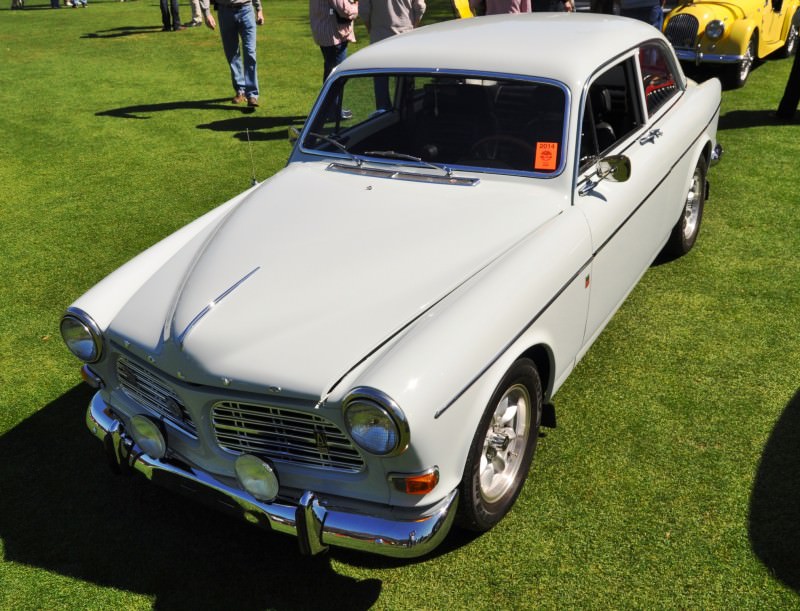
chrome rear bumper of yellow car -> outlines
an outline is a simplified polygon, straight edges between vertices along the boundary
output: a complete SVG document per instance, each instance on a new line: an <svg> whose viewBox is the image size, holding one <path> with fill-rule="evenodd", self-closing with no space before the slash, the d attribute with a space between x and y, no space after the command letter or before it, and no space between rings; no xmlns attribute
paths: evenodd
<svg viewBox="0 0 800 611"><path fill-rule="evenodd" d="M445 538L454 520L458 494L455 490L434 506L418 512L408 511L397 517L383 517L334 508L312 491L305 491L297 502L263 502L207 473L176 460L159 460L144 454L125 430L123 424L97 392L92 400L86 414L87 426L103 443L113 468L140 473L150 481L181 493L269 530L297 536L301 553L313 555L325 551L330 545L399 558L412 558L428 554Z"/></svg>

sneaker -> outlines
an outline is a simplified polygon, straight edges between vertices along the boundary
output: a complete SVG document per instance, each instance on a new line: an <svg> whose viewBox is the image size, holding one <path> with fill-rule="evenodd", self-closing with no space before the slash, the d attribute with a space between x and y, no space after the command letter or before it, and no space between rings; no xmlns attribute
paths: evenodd
<svg viewBox="0 0 800 611"><path fill-rule="evenodd" d="M251 97L247 98L247 103L249 107L258 107L259 105L258 98L254 97Z"/></svg>
<svg viewBox="0 0 800 611"><path fill-rule="evenodd" d="M172 28L172 31L178 31L185 30L186 28L185 26L181 25L177 25Z"/></svg>
<svg viewBox="0 0 800 611"><path fill-rule="evenodd" d="M247 100L243 92L240 92L230 101L234 104L242 104L246 102Z"/></svg>

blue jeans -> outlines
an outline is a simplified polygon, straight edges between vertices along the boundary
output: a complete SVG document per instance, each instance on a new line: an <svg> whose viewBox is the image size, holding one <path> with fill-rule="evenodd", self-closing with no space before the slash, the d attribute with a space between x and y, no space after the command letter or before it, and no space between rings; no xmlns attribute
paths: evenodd
<svg viewBox="0 0 800 611"><path fill-rule="evenodd" d="M219 5L218 10L218 18L221 38L224 51L230 67L232 85L236 93L244 93L246 97L258 98L259 94L256 60L256 21L253 6L249 3L242 6L234 7ZM241 47L239 42L241 37Z"/></svg>
<svg viewBox="0 0 800 611"><path fill-rule="evenodd" d="M663 10L660 4L649 7L632 8L626 9L624 8L620 9L620 15L626 17L636 19L650 24L660 31L663 26Z"/></svg>
<svg viewBox="0 0 800 611"><path fill-rule="evenodd" d="M320 46L324 61L323 72L323 84L333 69L345 60L347 55L347 51L348 41L346 40L338 44L329 46Z"/></svg>

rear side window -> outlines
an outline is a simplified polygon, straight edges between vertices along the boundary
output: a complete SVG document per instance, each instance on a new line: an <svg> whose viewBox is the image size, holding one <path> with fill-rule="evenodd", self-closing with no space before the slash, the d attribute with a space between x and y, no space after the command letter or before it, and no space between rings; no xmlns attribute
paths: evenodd
<svg viewBox="0 0 800 611"><path fill-rule="evenodd" d="M669 100L679 93L679 88L673 71L663 48L657 44L649 44L641 47L639 51L639 62L648 116L651 116Z"/></svg>

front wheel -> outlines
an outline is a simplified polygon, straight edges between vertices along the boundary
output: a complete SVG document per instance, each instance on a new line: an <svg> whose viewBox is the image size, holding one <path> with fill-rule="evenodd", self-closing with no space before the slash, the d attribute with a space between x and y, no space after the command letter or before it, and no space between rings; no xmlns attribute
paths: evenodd
<svg viewBox="0 0 800 611"><path fill-rule="evenodd" d="M673 228L667 243L664 248L664 254L671 258L677 258L689 252L694 245L700 230L706 196L706 168L704 159L700 157L694 170L685 198L683 210L680 218Z"/></svg>
<svg viewBox="0 0 800 611"><path fill-rule="evenodd" d="M781 57L786 58L791 57L797 51L798 35L800 31L800 10L796 10L793 16L785 42L779 53Z"/></svg>
<svg viewBox="0 0 800 611"><path fill-rule="evenodd" d="M461 499L458 512L458 522L464 528L479 532L487 531L500 521L510 509L519 494L528 474L537 443L542 411L542 389L539 374L533 362L528 359L520 359L513 364L495 390L484 412L471 445L460 487Z"/></svg>
<svg viewBox="0 0 800 611"><path fill-rule="evenodd" d="M731 88L740 88L744 86L750 74L753 65L757 56L757 37L755 33L749 41L742 59L738 64L731 66L729 81Z"/></svg>

